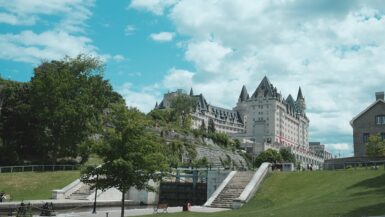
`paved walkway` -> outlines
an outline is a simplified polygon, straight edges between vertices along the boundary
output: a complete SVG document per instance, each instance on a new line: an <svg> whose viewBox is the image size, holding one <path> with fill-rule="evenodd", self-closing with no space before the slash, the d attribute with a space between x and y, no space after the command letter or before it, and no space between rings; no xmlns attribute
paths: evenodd
<svg viewBox="0 0 385 217"><path fill-rule="evenodd" d="M107 208L99 208L96 214L93 214L89 212L64 213L62 214L58 213L57 217L107 217L106 213L108 213L108 217L120 217L120 209L115 208L111 209ZM153 209L151 208L146 208L140 209L142 208L138 209L126 209L125 212L125 216L135 216L148 215L153 214ZM192 206L191 208L191 212L200 212L204 213L211 212L216 212L225 211L229 209L217 208L211 208L199 206ZM168 209L168 213L173 213L182 212L182 207L169 207Z"/></svg>
<svg viewBox="0 0 385 217"><path fill-rule="evenodd" d="M120 217L120 201L98 201L97 213L92 215L92 209L93 201L69 200L27 200L23 202L26 204L30 203L34 207L40 207L45 202L54 202L54 207L58 208L56 212L57 217L106 217L108 212L108 217ZM125 216L135 216L148 215L153 214L154 210L153 210L152 206L143 207L135 206L136 204L131 201L126 201L126 205ZM204 213L209 212L217 212L229 210L230 209L218 208L214 208L198 206L192 206L190 212L200 212ZM16 208L20 205L20 201L16 202L10 202L0 203L0 209ZM182 207L170 207L166 210L170 213L182 212Z"/></svg>

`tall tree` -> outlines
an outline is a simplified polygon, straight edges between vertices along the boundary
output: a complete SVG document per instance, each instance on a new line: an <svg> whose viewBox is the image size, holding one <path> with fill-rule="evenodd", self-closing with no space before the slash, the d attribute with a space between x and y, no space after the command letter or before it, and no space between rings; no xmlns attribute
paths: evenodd
<svg viewBox="0 0 385 217"><path fill-rule="evenodd" d="M99 59L83 55L74 58L67 58L57 61L44 62L34 70L34 76L31 81L31 110L37 120L37 125L35 126L36 138L39 147L38 151L50 161L55 162L60 158L77 157L78 153L79 145L83 144L89 137L98 132L101 128L101 118L109 103L116 101L120 101L121 97L113 91L111 85L102 78L103 69L103 65Z"/></svg>
<svg viewBox="0 0 385 217"><path fill-rule="evenodd" d="M215 124L213 119L211 117L208 122L208 132L211 133L215 133L216 129L215 128Z"/></svg>
<svg viewBox="0 0 385 217"><path fill-rule="evenodd" d="M282 161L282 157L278 151L271 149L269 149L265 151L260 153L256 158L254 164L255 162L255 166L258 167L264 162L268 162L273 163L281 162Z"/></svg>
<svg viewBox="0 0 385 217"><path fill-rule="evenodd" d="M30 161L40 156L35 151L34 143L35 144L32 122L33 124L33 113L32 115L29 101L30 97L30 83L22 83L9 81L0 79L1 92L0 125L0 135L2 139L0 146L0 152L3 153L0 157L0 163L3 165L13 165L21 163L26 160Z"/></svg>
<svg viewBox="0 0 385 217"><path fill-rule="evenodd" d="M204 121L203 119L201 122L200 130L203 132L206 132L207 131L205 122Z"/></svg>
<svg viewBox="0 0 385 217"><path fill-rule="evenodd" d="M291 153L288 149L283 148L279 150L279 154L282 156L282 160L285 162L290 162L294 163L296 162L295 155Z"/></svg>
<svg viewBox="0 0 385 217"><path fill-rule="evenodd" d="M144 114L135 109L128 110L123 104L114 104L108 112L107 118L108 126L103 135L102 140L95 148L96 153L103 159L103 164L98 167L88 167L82 173L81 180L101 189L105 189L114 187L122 192L122 199L121 216L124 217L124 203L125 195L130 188L134 187L139 190L147 189L148 190L155 190L148 184L148 180L160 178L153 175L155 174L164 171L168 168L165 158L163 154L163 150L158 140L154 135L145 130L149 124ZM98 181L93 177L99 176Z"/></svg>
<svg viewBox="0 0 385 217"><path fill-rule="evenodd" d="M171 99L171 107L173 110L173 114L174 120L178 122L180 126L187 128L191 128L191 119L190 115L189 115L196 106L197 100L196 102L196 98L187 95L182 93L180 93Z"/></svg>
<svg viewBox="0 0 385 217"><path fill-rule="evenodd" d="M370 157L376 157L385 156L385 140L382 139L380 134L377 134L369 136L368 141L365 145L366 151L366 155Z"/></svg>

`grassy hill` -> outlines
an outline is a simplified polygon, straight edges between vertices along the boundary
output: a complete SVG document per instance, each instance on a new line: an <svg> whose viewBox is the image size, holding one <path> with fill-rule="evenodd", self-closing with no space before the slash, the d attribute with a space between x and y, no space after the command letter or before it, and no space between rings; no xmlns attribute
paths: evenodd
<svg viewBox="0 0 385 217"><path fill-rule="evenodd" d="M80 175L79 171L59 171L55 172L27 172L5 173L0 173L0 191L3 191L11 195L13 201L28 200L43 199L47 199L51 198L51 190L56 189L60 189L64 187L73 181L77 179Z"/></svg>
<svg viewBox="0 0 385 217"><path fill-rule="evenodd" d="M385 172L382 168L378 170L361 170L329 171L297 172L289 173L277 172L270 175L264 182L262 187L257 193L256 197L242 208L238 210L208 214L203 215L213 217L243 217L254 216L263 217L267 216L292 217L323 217L341 216L352 217L356 216L385 215ZM202 216L202 213L176 213L162 216L174 216L193 217Z"/></svg>

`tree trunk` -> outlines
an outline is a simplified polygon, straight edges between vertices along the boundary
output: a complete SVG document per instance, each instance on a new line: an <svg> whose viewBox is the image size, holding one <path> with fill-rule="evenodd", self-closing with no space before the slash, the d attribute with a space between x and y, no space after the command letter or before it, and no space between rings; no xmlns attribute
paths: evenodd
<svg viewBox="0 0 385 217"><path fill-rule="evenodd" d="M125 201L125 191L122 191L122 195L121 208L121 217L124 217Z"/></svg>

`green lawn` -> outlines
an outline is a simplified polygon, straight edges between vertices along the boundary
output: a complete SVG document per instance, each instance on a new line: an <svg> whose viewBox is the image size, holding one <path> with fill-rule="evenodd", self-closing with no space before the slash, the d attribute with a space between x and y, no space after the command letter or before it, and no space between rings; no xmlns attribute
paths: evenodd
<svg viewBox="0 0 385 217"><path fill-rule="evenodd" d="M11 195L13 201L28 200L43 199L47 199L51 198L51 190L56 189L60 189L64 187L73 181L77 179L80 175L79 171L58 171L56 172L27 172L5 173L0 173L0 191L5 191L6 193Z"/></svg>
<svg viewBox="0 0 385 217"><path fill-rule="evenodd" d="M171 216L194 217L202 216L217 217L247 217L252 216L263 217L267 216L290 217L314 217L323 216L327 217L338 216L355 217L353 216L385 215L385 172L382 168L378 170L360 170L299 172L287 173L279 172L271 174L265 181L260 189L252 200L241 209L210 214L194 213L187 213L165 214L159 216Z"/></svg>

